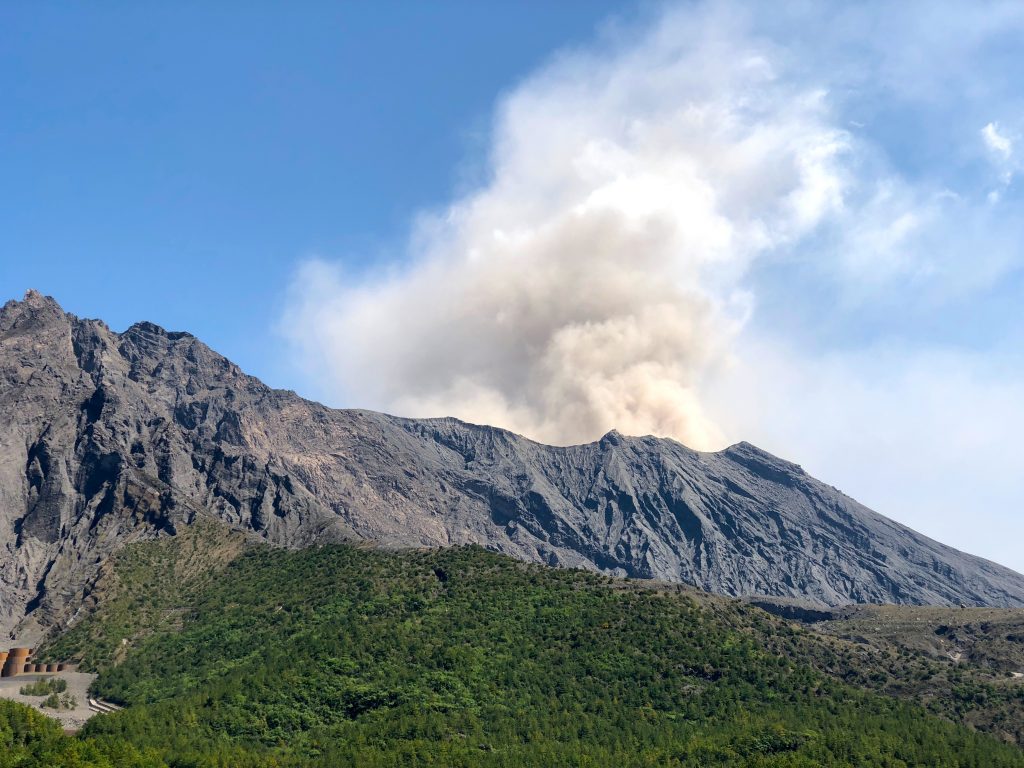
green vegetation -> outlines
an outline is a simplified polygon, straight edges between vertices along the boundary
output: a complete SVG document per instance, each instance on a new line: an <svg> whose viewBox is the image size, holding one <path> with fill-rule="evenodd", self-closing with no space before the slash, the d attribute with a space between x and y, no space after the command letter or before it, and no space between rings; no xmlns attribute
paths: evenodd
<svg viewBox="0 0 1024 768"><path fill-rule="evenodd" d="M831 677L853 685L919 703L935 714L1019 744L1024 744L1024 682L1011 673L1024 668L1024 612L989 609L962 609L862 606L843 620L814 624L806 632L733 601L688 590L689 595L733 630L752 634L767 651L809 665ZM243 549L244 538L218 521L201 519L177 536L127 547L116 556L95 591L100 606L49 647L48 660L79 659L86 671L108 668L125 657L134 644L152 633L175 631L205 589ZM962 658L954 662L949 652L963 650Z"/></svg>
<svg viewBox="0 0 1024 768"><path fill-rule="evenodd" d="M166 765L152 752L148 754L126 742L109 739L76 739L65 736L59 724L29 707L0 699L0 768L161 768Z"/></svg>
<svg viewBox="0 0 1024 768"><path fill-rule="evenodd" d="M888 694L916 700L934 712L1024 746L1024 681L1013 673L1024 672L1024 611L1017 609L920 607L901 606L864 606L848 610L842 619L813 625L813 631L844 639L866 660L858 666L871 674L858 684L866 684Z"/></svg>
<svg viewBox="0 0 1024 768"><path fill-rule="evenodd" d="M44 679L22 686L19 690L20 694L28 696L45 696L62 693L67 690L67 682L63 679Z"/></svg>
<svg viewBox="0 0 1024 768"><path fill-rule="evenodd" d="M1022 751L928 714L917 706L875 694L836 679L858 667L841 640L825 641L757 610L678 589L525 565L473 548L433 552L387 553L347 546L291 552L257 548L239 557L215 579L194 590L175 627L159 626L137 642L123 661L104 670L95 686L99 695L126 705L126 711L94 718L72 743L120 766L449 766L944 766L1024 766ZM90 618L91 633L103 633L103 611ZM62 765L27 761L18 765Z"/></svg>
<svg viewBox="0 0 1024 768"><path fill-rule="evenodd" d="M77 699L71 695L66 693L62 695L56 693L52 693L42 702L40 706L57 710L66 709L74 709L77 705Z"/></svg>
<svg viewBox="0 0 1024 768"><path fill-rule="evenodd" d="M139 640L157 631L171 631L180 628L183 612L190 603L242 551L245 540L242 534L232 531L217 521L200 519L175 536L125 547L106 565L92 596L103 608L77 624L37 655L41 661L79 660L81 671L93 672L120 661Z"/></svg>

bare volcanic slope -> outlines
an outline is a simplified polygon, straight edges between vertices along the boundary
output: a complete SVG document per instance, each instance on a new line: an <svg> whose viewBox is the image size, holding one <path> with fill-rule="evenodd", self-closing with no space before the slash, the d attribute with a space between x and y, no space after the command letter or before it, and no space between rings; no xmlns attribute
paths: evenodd
<svg viewBox="0 0 1024 768"><path fill-rule="evenodd" d="M289 392L270 389L191 336L141 322L118 335L103 323L66 314L52 299L32 292L0 309L0 544L0 631L28 635L72 622L108 554L128 541L168 534L209 514L276 545L296 547L337 539L364 539L390 546L444 546L475 543L525 560L693 584L716 593L797 598L818 605L857 603L1024 606L1024 577L996 564L958 552L898 525L810 477L799 467L743 443L716 453L698 453L670 440L609 434L594 444L562 448L541 445L503 430L446 419L412 420L364 411L330 409Z"/></svg>

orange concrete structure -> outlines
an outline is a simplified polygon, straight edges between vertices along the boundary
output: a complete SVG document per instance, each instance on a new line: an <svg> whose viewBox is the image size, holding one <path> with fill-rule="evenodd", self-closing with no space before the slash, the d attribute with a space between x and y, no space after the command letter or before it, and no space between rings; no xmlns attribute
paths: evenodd
<svg viewBox="0 0 1024 768"><path fill-rule="evenodd" d="M4 652L4 656L3 665L0 669L0 676L5 677L11 677L16 676L24 671L28 671L29 664L32 652L32 648L16 647Z"/></svg>
<svg viewBox="0 0 1024 768"><path fill-rule="evenodd" d="M17 647L6 650L0 650L0 677L12 677L24 674L53 674L74 668L64 663L37 663L32 660L33 648Z"/></svg>

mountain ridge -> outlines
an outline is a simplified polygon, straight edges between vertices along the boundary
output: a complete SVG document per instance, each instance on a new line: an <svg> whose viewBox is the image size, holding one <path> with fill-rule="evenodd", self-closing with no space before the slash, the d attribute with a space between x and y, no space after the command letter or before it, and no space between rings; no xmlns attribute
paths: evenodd
<svg viewBox="0 0 1024 768"><path fill-rule="evenodd" d="M267 386L192 336L142 321L117 334L101 321L80 319L63 311L55 301L34 291L0 308L0 479L0 543L9 554L0 570L0 630L27 635L67 625L95 578L99 562L126 542L165 535L208 514L270 543L290 547L347 539L400 547L443 546L474 543L529 561L693 584L716 593L798 598L823 607L863 602L1024 606L1024 577L1002 566L952 549L899 525L809 476L801 467L742 442L715 453L694 451L673 440L608 433L593 444L549 447L502 429L447 419L409 419L363 410L337 410Z"/></svg>

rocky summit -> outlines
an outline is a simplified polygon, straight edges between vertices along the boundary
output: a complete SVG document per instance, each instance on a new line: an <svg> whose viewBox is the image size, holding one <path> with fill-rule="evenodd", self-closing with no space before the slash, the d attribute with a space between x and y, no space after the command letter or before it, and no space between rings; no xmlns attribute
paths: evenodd
<svg viewBox="0 0 1024 768"><path fill-rule="evenodd" d="M341 539L364 540L391 547L441 547L473 543L532 562L597 570L616 575L688 583L719 594L794 599L819 607L867 602L1024 607L1024 577L1011 570L937 543L872 511L789 463L744 442L716 453L696 452L672 440L609 433L596 443L569 447L544 446L504 430L447 419L407 419L361 410L335 410L264 385L191 335L141 322L118 334L98 320L79 319L36 291L0 309L0 624L1 632L27 638L71 624L89 598L107 556L127 542L171 534L207 515L278 546L297 547Z"/></svg>

